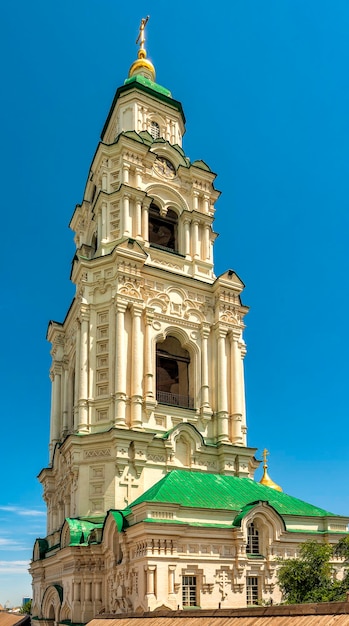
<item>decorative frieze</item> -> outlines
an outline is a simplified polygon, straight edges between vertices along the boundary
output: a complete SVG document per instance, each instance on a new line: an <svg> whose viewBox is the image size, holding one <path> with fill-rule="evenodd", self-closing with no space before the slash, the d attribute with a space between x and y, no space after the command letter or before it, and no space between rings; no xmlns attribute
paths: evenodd
<svg viewBox="0 0 349 626"><path fill-rule="evenodd" d="M111 449L109 448L102 448L98 449L92 449L84 450L83 454L83 458L86 459L93 458L97 458L110 457L111 455Z"/></svg>

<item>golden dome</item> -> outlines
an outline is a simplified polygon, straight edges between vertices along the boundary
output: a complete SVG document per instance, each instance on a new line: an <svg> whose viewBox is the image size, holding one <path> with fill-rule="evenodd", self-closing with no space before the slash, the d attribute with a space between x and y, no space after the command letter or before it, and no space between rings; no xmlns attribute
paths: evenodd
<svg viewBox="0 0 349 626"><path fill-rule="evenodd" d="M281 492L283 491L281 487L282 486L277 485L270 477L267 470L268 469L267 458L268 451L264 448L263 455L264 460L263 469L263 475L259 483L263 485L278 491Z"/></svg>
<svg viewBox="0 0 349 626"><path fill-rule="evenodd" d="M139 43L140 48L139 48L137 58L133 63L130 68L128 76L129 78L138 74L142 75L154 82L155 82L155 69L152 63L146 58L147 54L146 50L144 46L145 42L145 32L144 34L145 27L149 19L149 15L145 18L142 18L140 26L139 33L136 43Z"/></svg>

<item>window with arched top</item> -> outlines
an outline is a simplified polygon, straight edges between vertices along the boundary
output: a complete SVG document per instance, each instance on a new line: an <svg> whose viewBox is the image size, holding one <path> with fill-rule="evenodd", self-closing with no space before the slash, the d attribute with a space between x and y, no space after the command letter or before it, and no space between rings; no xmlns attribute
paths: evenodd
<svg viewBox="0 0 349 626"><path fill-rule="evenodd" d="M150 126L150 133L153 138L154 139L158 139L160 136L160 127L158 123L154 121L151 121Z"/></svg>
<svg viewBox="0 0 349 626"><path fill-rule="evenodd" d="M260 554L260 547L259 532L255 526L253 522L247 527L247 538L246 553L249 554Z"/></svg>
<svg viewBox="0 0 349 626"><path fill-rule="evenodd" d="M193 408L193 398L189 396L189 382L190 356L187 350L182 347L178 339L169 335L164 341L157 343L156 348L156 398L159 403L167 404L184 408Z"/></svg>
<svg viewBox="0 0 349 626"><path fill-rule="evenodd" d="M149 210L149 241L150 245L164 249L172 252L177 250L177 239L178 221L177 214L172 209L168 209L166 215L161 215L159 208L152 203Z"/></svg>

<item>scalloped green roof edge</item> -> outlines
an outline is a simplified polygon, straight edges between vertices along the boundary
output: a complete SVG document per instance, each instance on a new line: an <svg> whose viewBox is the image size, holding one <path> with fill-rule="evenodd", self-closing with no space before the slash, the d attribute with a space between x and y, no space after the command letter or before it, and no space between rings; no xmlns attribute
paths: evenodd
<svg viewBox="0 0 349 626"><path fill-rule="evenodd" d="M280 492L260 484L248 478L181 470L172 470L152 487L129 505L131 509L142 502L177 503L184 507L241 511L245 507L257 501L267 501L281 516L288 515L314 517L342 517L282 492Z"/></svg>

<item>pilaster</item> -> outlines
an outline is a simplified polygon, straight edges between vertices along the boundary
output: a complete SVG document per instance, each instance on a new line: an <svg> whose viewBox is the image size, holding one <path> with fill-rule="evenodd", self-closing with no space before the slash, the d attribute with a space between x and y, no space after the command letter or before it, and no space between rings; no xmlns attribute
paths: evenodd
<svg viewBox="0 0 349 626"><path fill-rule="evenodd" d="M88 307L84 305L81 309L80 314L80 354L78 376L78 423L77 428L79 433L89 432L88 398L89 378L89 323L90 315Z"/></svg>
<svg viewBox="0 0 349 626"><path fill-rule="evenodd" d="M219 323L215 325L215 332L217 347L217 430L217 438L219 442L229 442L228 414L227 380L227 367L226 344L227 328Z"/></svg>
<svg viewBox="0 0 349 626"><path fill-rule="evenodd" d="M132 318L132 363L131 408L131 426L134 428L142 428L142 412L143 390L142 386L143 376L143 360L141 356L143 353L143 337L141 331L141 319L143 308L142 304L133 303L131 308Z"/></svg>
<svg viewBox="0 0 349 626"><path fill-rule="evenodd" d="M201 338L201 405L200 410L201 418L205 421L210 419L212 415L212 409L210 405L209 397L208 356L208 341L210 334L210 326L207 324L202 324L200 332Z"/></svg>
<svg viewBox="0 0 349 626"><path fill-rule="evenodd" d="M115 304L116 310L116 341L115 352L116 356L115 361L115 426L126 426L126 359L125 336L125 315L127 307L127 301L117 299Z"/></svg>

